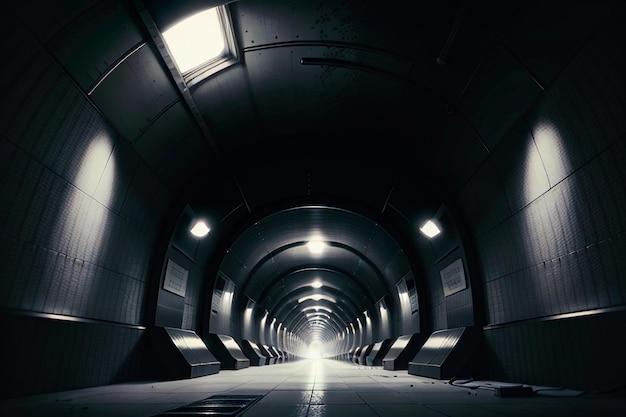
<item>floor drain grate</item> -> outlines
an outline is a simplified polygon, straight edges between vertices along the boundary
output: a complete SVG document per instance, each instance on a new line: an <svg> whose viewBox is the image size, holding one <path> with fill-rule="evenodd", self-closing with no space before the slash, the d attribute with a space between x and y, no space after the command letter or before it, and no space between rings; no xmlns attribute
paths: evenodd
<svg viewBox="0 0 626 417"><path fill-rule="evenodd" d="M262 395L215 395L208 398L194 402L189 404L157 415L152 417L162 417L185 416L189 417L198 416L235 416L262 398Z"/></svg>

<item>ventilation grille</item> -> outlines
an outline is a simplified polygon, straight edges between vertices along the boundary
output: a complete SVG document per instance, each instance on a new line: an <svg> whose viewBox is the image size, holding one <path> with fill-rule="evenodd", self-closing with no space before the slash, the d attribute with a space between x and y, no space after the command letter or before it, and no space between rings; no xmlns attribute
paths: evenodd
<svg viewBox="0 0 626 417"><path fill-rule="evenodd" d="M192 416L235 416L262 398L262 395L216 395L205 399L153 416L153 417Z"/></svg>

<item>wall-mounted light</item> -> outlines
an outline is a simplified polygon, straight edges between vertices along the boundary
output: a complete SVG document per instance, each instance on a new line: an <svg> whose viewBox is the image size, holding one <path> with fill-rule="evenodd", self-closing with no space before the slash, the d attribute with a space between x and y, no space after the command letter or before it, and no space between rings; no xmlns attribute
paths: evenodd
<svg viewBox="0 0 626 417"><path fill-rule="evenodd" d="M437 224L432 220L428 220L427 222L422 225L419 229L423 234L429 238L432 238L436 236L441 233L441 231Z"/></svg>
<svg viewBox="0 0 626 417"><path fill-rule="evenodd" d="M200 238L204 237L209 233L210 229L204 221L200 220L198 220L193 226L190 230L190 233L195 236Z"/></svg>

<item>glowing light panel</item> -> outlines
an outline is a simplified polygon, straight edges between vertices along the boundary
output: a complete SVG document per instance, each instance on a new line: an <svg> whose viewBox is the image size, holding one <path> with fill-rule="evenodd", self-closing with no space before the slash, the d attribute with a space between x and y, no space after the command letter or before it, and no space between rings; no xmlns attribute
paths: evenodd
<svg viewBox="0 0 626 417"><path fill-rule="evenodd" d="M313 310L317 311L322 310L327 312L330 314L332 313L332 309L328 308L324 306L311 306L303 309L302 308L302 312L305 312Z"/></svg>
<svg viewBox="0 0 626 417"><path fill-rule="evenodd" d="M190 231L194 236L199 237L203 237L207 235L210 231L210 229L206 224L204 221L197 221L191 229Z"/></svg>
<svg viewBox="0 0 626 417"><path fill-rule="evenodd" d="M431 220L428 220L425 224L420 227L420 230L423 234L429 238L432 238L436 236L441 233L441 231L437 225Z"/></svg>
<svg viewBox="0 0 626 417"><path fill-rule="evenodd" d="M303 297L299 299L298 298L298 303L301 303L308 300L312 300L317 301L324 300L328 301L332 303L336 303L336 300L333 298L325 295L317 294L316 295L312 295Z"/></svg>
<svg viewBox="0 0 626 417"><path fill-rule="evenodd" d="M182 74L205 63L220 57L223 53L226 46L221 23L216 8L212 8L196 14L178 23L169 29L163 32L163 37L177 66Z"/></svg>

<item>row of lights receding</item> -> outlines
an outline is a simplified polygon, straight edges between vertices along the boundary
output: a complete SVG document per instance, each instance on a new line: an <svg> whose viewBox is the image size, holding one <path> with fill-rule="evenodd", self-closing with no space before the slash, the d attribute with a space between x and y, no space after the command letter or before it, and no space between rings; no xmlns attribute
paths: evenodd
<svg viewBox="0 0 626 417"><path fill-rule="evenodd" d="M441 229L433 220L429 220L418 229L428 238L432 238L441 233ZM198 220L190 230L193 235L200 238L205 237L210 231L210 227L202 220ZM320 240L312 240L307 243L308 248L311 253L318 254L322 253L326 247L326 243ZM315 287L316 283L313 283L314 288L318 288L320 287Z"/></svg>
<svg viewBox="0 0 626 417"><path fill-rule="evenodd" d="M420 231L425 235L431 239L441 233L440 229L434 221L429 220L420 227ZM210 231L210 229L204 221L198 220L191 229L190 232L197 237L205 237ZM308 250L315 254L319 254L323 252L326 246L324 242L320 240L312 240L307 243ZM298 300L298 303L308 300L313 300L318 301L322 299L325 299L334 303L337 301L331 297L320 295L306 296ZM310 286L317 289L323 286L320 281L315 281L310 284ZM315 310L317 311L322 307L316 307ZM365 315L367 316L367 312L365 311Z"/></svg>

